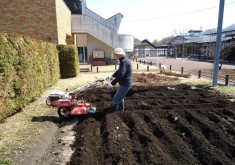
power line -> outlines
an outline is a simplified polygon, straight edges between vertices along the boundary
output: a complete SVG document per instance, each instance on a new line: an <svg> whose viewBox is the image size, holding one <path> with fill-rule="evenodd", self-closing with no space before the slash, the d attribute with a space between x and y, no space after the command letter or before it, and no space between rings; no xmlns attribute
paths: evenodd
<svg viewBox="0 0 235 165"><path fill-rule="evenodd" d="M213 7L211 7L202 9L189 12L175 14L173 15L163 16L161 17L149 18L136 20L124 22L122 23L126 23L139 22L154 20L162 19L167 18L179 16L190 14L204 11L214 9L219 7L217 6ZM227 5L235 4L235 2L231 2L231 3L224 4Z"/></svg>

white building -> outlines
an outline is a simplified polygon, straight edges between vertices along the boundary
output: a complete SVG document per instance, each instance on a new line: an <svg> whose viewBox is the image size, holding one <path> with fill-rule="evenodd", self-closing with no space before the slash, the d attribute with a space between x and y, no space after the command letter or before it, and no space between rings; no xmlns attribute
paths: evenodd
<svg viewBox="0 0 235 165"><path fill-rule="evenodd" d="M86 1L84 0L64 0L67 5L70 9L72 14L71 18L72 26L72 33L75 39L78 49L79 53L80 63L85 63L89 62L95 65L101 65L108 64L114 58L112 54L114 48L120 47L124 49L127 54L131 54L133 52L134 44L134 37L131 35L126 35L118 34L119 26L120 26L123 15L119 13L107 19L105 19L97 14L91 10L87 8Z"/></svg>

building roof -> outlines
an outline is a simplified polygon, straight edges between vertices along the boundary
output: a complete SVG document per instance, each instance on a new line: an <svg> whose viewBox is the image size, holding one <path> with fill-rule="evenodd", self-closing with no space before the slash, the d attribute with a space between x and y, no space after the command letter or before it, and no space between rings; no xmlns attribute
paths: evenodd
<svg viewBox="0 0 235 165"><path fill-rule="evenodd" d="M188 33L195 32L199 33L203 31L201 30L189 30Z"/></svg>
<svg viewBox="0 0 235 165"><path fill-rule="evenodd" d="M145 47L146 48L147 47L151 49L151 48L156 49L165 49L169 47L169 45L168 44L162 45L159 46L155 45L146 39L145 39L141 41L141 44L137 44L136 43L135 48L140 48Z"/></svg>
<svg viewBox="0 0 235 165"><path fill-rule="evenodd" d="M197 36L193 36L187 35L183 37L181 36L177 36L173 39L172 39L170 43L182 44L183 43L203 43L212 42L216 42L216 32L212 31L214 32L208 33L201 33L201 35ZM234 37L235 31L235 24L233 24L223 30L222 33L222 41L230 39L232 37ZM195 30L190 30L189 32L195 32L196 31ZM197 29L196 32L199 32L201 31L197 31Z"/></svg>
<svg viewBox="0 0 235 165"><path fill-rule="evenodd" d="M234 31L235 31L235 24L233 24L229 26L223 30L223 32Z"/></svg>
<svg viewBox="0 0 235 165"><path fill-rule="evenodd" d="M142 44L146 43L151 46L151 47L156 48L156 45L155 45L147 40L148 39L143 39L145 40L141 41Z"/></svg>

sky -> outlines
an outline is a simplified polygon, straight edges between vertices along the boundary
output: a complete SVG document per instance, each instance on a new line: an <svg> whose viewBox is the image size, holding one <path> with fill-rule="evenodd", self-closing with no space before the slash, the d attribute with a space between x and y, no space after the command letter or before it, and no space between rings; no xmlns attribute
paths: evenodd
<svg viewBox="0 0 235 165"><path fill-rule="evenodd" d="M121 23L118 33L121 34L127 34L132 35L140 40L147 39L150 41L158 40L158 41L165 37L174 36L187 33L190 30L200 30L204 31L208 29L217 28L218 22L218 17L220 0L86 0L87 7L102 17L107 19L116 14L120 13L124 16ZM225 0L223 19L223 29L235 23L235 0Z"/></svg>

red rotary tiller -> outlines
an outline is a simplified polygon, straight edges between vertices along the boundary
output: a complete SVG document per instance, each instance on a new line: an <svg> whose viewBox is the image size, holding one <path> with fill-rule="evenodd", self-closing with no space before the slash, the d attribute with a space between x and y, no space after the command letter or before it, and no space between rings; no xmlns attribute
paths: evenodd
<svg viewBox="0 0 235 165"><path fill-rule="evenodd" d="M92 102L88 103L82 98L82 100L74 101L76 100L70 101L71 100L62 99L58 100L56 104L58 108L58 112L57 110L59 117L63 118L66 117L70 116L82 115L90 113L95 113L96 111L96 107L93 107L91 103Z"/></svg>
<svg viewBox="0 0 235 165"><path fill-rule="evenodd" d="M85 90L90 89L96 87L104 82L106 80L103 78L99 78L93 82L79 88L71 92L67 92L57 91L51 93L46 100L46 104L49 106L57 107L58 108L57 112L58 112L59 117L64 118L64 117L80 115L91 113L95 113L96 111L96 107L93 107L91 103L86 102L83 98L81 100L77 100L76 96L82 91L87 91Z"/></svg>

